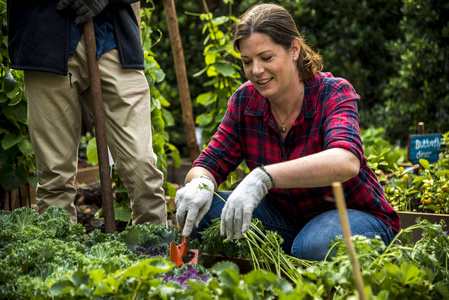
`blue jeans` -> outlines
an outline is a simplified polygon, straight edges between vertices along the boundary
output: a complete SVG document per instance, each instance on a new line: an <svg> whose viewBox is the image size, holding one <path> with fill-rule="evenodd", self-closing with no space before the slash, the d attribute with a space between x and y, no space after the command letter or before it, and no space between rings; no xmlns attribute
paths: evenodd
<svg viewBox="0 0 449 300"><path fill-rule="evenodd" d="M337 209L325 212L315 217L305 224L275 204L269 203L265 197L254 211L252 216L260 220L264 226L266 230L276 231L284 240L282 247L285 252L300 259L319 261L324 260L328 252L329 246L332 240L338 236L342 236L342 231L339 217ZM395 234L392 228L383 223L380 219L366 212L352 209L348 209L347 212L352 235L361 235L370 238L376 238L377 235L387 246L393 239ZM215 195L211 207L211 208L201 221L198 228L192 232L192 238L201 238L198 233L209 227L213 219L220 218L225 202ZM218 193L222 198L227 199L231 192L227 191Z"/></svg>

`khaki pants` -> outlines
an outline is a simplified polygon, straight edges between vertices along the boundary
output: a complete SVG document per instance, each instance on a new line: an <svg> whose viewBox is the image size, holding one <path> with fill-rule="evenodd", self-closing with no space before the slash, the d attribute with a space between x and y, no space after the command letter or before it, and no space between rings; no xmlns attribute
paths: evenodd
<svg viewBox="0 0 449 300"><path fill-rule="evenodd" d="M79 103L79 97L92 112L87 65L84 42L82 38L73 57L68 60L69 75L63 76L45 72L25 71L25 90L28 101L28 116L30 137L36 155L38 183L36 194L36 200L41 213L50 206L59 206L65 208L71 215L71 222L76 223L77 219L74 201L76 195L75 178L76 177L81 127L81 109ZM117 173L125 185L131 198L132 218L133 225L148 222L167 225L167 213L163 187L163 174L156 167L156 157L153 151L150 112L150 94L148 84L142 70L123 69L120 63L118 51L113 50L102 55L98 61L100 70L108 145L114 161Z"/></svg>

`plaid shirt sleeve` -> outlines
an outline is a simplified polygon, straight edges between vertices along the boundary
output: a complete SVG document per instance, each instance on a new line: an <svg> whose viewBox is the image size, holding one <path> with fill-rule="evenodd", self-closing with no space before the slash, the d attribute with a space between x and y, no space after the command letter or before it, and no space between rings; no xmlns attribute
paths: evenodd
<svg viewBox="0 0 449 300"><path fill-rule="evenodd" d="M329 99L326 105L323 105L323 113L326 115L323 123L324 141L324 149L339 148L343 148L352 152L363 163L363 150L359 126L359 116L357 112L357 102L360 98L359 96L348 82L342 80L335 86L330 85L323 88L320 96Z"/></svg>

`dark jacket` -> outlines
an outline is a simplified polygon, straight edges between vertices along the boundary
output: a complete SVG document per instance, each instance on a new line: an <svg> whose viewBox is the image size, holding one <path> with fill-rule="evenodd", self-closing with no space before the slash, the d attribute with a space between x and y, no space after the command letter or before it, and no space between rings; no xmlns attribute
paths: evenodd
<svg viewBox="0 0 449 300"><path fill-rule="evenodd" d="M44 71L67 76L70 38L70 22L76 17L70 9L62 11L56 9L57 0L7 0L8 37L11 68L22 70ZM134 69L144 69L144 58L141 43L139 26L132 8L130 4L139 0L112 0L108 7L113 18L114 33L123 68Z"/></svg>

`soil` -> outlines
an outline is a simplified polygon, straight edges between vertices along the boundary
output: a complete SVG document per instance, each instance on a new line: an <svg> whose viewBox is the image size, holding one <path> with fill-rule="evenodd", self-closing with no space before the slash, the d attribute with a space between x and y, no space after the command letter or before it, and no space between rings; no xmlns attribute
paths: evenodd
<svg viewBox="0 0 449 300"><path fill-rule="evenodd" d="M95 182L90 184L84 185L79 185L77 188L77 195L75 200L75 204L77 211L78 219L78 223L82 224L86 229L87 233L104 226L104 219L101 217L96 219L95 215L102 205L101 189L100 182ZM168 225L176 226L176 219L174 213L176 209L173 198L166 196L166 201L169 202L169 206L171 211L167 215L167 221ZM177 190L180 188L178 184L173 184Z"/></svg>

